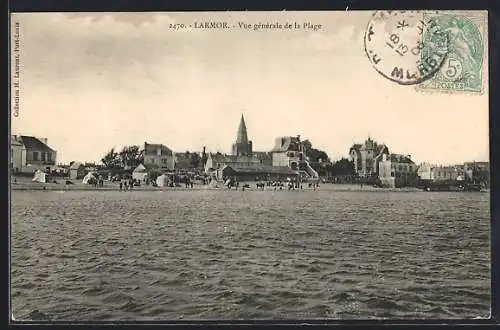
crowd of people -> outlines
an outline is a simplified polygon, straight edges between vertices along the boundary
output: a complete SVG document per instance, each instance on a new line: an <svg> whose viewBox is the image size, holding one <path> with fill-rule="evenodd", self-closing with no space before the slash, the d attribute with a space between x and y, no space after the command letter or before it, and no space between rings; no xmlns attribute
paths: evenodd
<svg viewBox="0 0 500 330"><path fill-rule="evenodd" d="M265 190L267 186L268 189L281 190L287 189L289 190L304 189L304 183L299 180L289 179L285 180L272 180L260 181L257 177L255 185L257 190ZM236 177L223 177L224 186L231 190L234 187L237 191L240 185L240 184ZM319 180L314 182L307 182L309 188L316 190L319 186ZM250 185L247 183L242 185L242 190L249 189Z"/></svg>

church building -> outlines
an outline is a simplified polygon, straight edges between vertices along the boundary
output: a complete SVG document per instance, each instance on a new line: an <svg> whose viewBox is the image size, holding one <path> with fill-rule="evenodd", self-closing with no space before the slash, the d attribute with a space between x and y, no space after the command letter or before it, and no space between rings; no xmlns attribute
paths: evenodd
<svg viewBox="0 0 500 330"><path fill-rule="evenodd" d="M249 141L247 132L246 123L242 114L238 129L236 141L232 146L232 155L239 156L252 156L252 141Z"/></svg>

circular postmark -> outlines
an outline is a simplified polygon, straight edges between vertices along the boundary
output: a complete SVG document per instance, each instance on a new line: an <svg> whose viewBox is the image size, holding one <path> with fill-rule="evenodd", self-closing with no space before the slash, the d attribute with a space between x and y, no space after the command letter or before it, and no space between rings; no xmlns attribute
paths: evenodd
<svg viewBox="0 0 500 330"><path fill-rule="evenodd" d="M365 52L376 71L386 78L401 85L411 85L418 84L432 77L442 67L448 52L447 35L433 18L433 16L421 11L376 11L368 24L364 39Z"/></svg>

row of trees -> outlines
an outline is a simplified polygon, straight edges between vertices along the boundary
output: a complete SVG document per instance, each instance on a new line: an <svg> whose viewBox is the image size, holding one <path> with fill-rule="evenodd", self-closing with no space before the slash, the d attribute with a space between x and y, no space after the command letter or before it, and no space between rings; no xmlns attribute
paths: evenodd
<svg viewBox="0 0 500 330"><path fill-rule="evenodd" d="M134 168L143 163L144 159L142 151L139 146L135 145L130 146L124 146L120 152L118 152L113 148L109 150L101 160L101 161L106 169L122 169L126 167L130 168Z"/></svg>
<svg viewBox="0 0 500 330"><path fill-rule="evenodd" d="M312 167L317 171L320 176L338 176L353 175L355 174L353 162L346 158L342 158L339 160L331 163L329 156L325 151L314 148L310 140L306 139L307 140L302 141L302 144L304 151L310 162Z"/></svg>

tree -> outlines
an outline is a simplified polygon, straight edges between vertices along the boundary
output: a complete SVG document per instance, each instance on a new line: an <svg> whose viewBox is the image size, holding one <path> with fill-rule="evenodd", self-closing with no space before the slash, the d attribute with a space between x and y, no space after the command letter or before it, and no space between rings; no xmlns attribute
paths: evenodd
<svg viewBox="0 0 500 330"><path fill-rule="evenodd" d="M344 158L341 158L341 159L335 162L331 165L330 172L333 175L351 175L355 174L354 167L354 163L348 159Z"/></svg>
<svg viewBox="0 0 500 330"><path fill-rule="evenodd" d="M120 154L116 153L114 148L110 149L112 150L109 150L101 160L101 161L107 169L114 169L121 168L121 163Z"/></svg>
<svg viewBox="0 0 500 330"><path fill-rule="evenodd" d="M198 153L191 153L190 156L191 156L189 160L190 165L194 168L198 168L200 164L201 160L201 158Z"/></svg>
<svg viewBox="0 0 500 330"><path fill-rule="evenodd" d="M136 167L144 161L144 158L139 146L135 145L131 145L133 146L124 146L122 150L119 154L120 159L123 166L125 167L134 168Z"/></svg>
<svg viewBox="0 0 500 330"><path fill-rule="evenodd" d="M311 144L310 140L306 139L306 140L302 141L302 144L305 155L308 157L311 162L317 162L321 159L323 162L327 162L329 158L326 152L323 151L312 147L312 142Z"/></svg>
<svg viewBox="0 0 500 330"><path fill-rule="evenodd" d="M311 144L310 140L306 139L307 140L302 141L302 145L304 149L304 151L306 154L307 156L307 154L312 148L312 142Z"/></svg>

